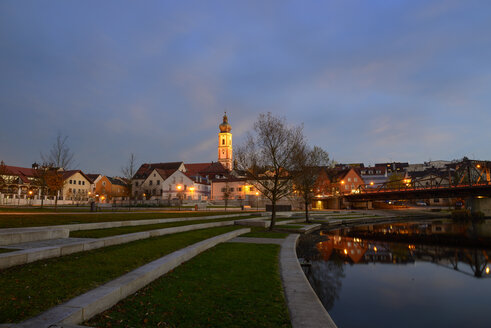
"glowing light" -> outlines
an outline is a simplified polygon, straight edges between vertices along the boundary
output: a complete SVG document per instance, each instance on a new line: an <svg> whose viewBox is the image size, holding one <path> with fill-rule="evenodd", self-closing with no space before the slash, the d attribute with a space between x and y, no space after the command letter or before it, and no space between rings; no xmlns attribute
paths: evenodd
<svg viewBox="0 0 491 328"><path fill-rule="evenodd" d="M193 191L192 192L196 189L193 187L188 188L191 190L189 191Z"/></svg>
<svg viewBox="0 0 491 328"><path fill-rule="evenodd" d="M180 190L182 189L182 186L181 185L177 185L177 189Z"/></svg>
<svg viewBox="0 0 491 328"><path fill-rule="evenodd" d="M478 164L475 166L479 169L481 166L482 165Z"/></svg>
<svg viewBox="0 0 491 328"><path fill-rule="evenodd" d="M344 180L341 180L341 184L344 184L345 183Z"/></svg>
<svg viewBox="0 0 491 328"><path fill-rule="evenodd" d="M377 247L375 246L374 245L373 249L376 253L377 251Z"/></svg>
<svg viewBox="0 0 491 328"><path fill-rule="evenodd" d="M347 255L348 254L348 250L346 249L344 249L344 254Z"/></svg>
<svg viewBox="0 0 491 328"><path fill-rule="evenodd" d="M370 185L373 186L374 184L373 180L372 182L371 180Z"/></svg>
<svg viewBox="0 0 491 328"><path fill-rule="evenodd" d="M489 274L490 272L490 268L488 267L486 267L486 274Z"/></svg>
<svg viewBox="0 0 491 328"><path fill-rule="evenodd" d="M32 190L29 190L29 195L32 195L33 194Z"/></svg>

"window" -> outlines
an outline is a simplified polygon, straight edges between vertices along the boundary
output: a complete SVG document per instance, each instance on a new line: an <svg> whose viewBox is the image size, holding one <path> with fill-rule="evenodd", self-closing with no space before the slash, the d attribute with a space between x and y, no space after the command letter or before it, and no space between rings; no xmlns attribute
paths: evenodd
<svg viewBox="0 0 491 328"><path fill-rule="evenodd" d="M351 182L351 178L348 178L348 182Z"/></svg>
<svg viewBox="0 0 491 328"><path fill-rule="evenodd" d="M138 181L136 181L135 184L136 188L138 185Z"/></svg>
<svg viewBox="0 0 491 328"><path fill-rule="evenodd" d="M230 192L234 192L234 188L230 188Z"/></svg>
<svg viewBox="0 0 491 328"><path fill-rule="evenodd" d="M85 185L85 181L82 181L82 185Z"/></svg>
<svg viewBox="0 0 491 328"><path fill-rule="evenodd" d="M223 192L226 192L226 188L221 188L222 193Z"/></svg>
<svg viewBox="0 0 491 328"><path fill-rule="evenodd" d="M158 185L160 185L160 180L157 180L156 183Z"/></svg>
<svg viewBox="0 0 491 328"><path fill-rule="evenodd" d="M237 191L241 192L243 190L241 189L243 188L239 187L238 186Z"/></svg>
<svg viewBox="0 0 491 328"><path fill-rule="evenodd" d="M78 184L81 185L82 180L81 182L79 179Z"/></svg>
<svg viewBox="0 0 491 328"><path fill-rule="evenodd" d="M106 182L104 180L102 183L103 186L106 186Z"/></svg>
<svg viewBox="0 0 491 328"><path fill-rule="evenodd" d="M250 191L254 191L254 187L250 187Z"/></svg>
<svg viewBox="0 0 491 328"><path fill-rule="evenodd" d="M156 174L154 172L153 177L156 177Z"/></svg>
<svg viewBox="0 0 491 328"><path fill-rule="evenodd" d="M151 179L149 182L149 185L152 185L153 183L153 181Z"/></svg>
<svg viewBox="0 0 491 328"><path fill-rule="evenodd" d="M355 182L359 181L358 180L355 176L354 181Z"/></svg>
<svg viewBox="0 0 491 328"><path fill-rule="evenodd" d="M225 145L225 139L222 139L222 145Z"/></svg>
<svg viewBox="0 0 491 328"><path fill-rule="evenodd" d="M345 185L345 189L348 190L349 188L349 186L347 185Z"/></svg>
<svg viewBox="0 0 491 328"><path fill-rule="evenodd" d="M72 180L69 180L69 184L72 184Z"/></svg>

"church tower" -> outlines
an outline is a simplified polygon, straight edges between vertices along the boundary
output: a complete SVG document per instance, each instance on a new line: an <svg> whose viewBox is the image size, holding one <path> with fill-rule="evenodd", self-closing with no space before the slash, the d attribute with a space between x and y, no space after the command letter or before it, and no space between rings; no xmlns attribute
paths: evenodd
<svg viewBox="0 0 491 328"><path fill-rule="evenodd" d="M218 161L226 168L231 171L233 167L233 156L232 141L231 126L228 122L228 118L225 111L225 115L223 117L223 122L219 126L220 131L219 135L218 154Z"/></svg>

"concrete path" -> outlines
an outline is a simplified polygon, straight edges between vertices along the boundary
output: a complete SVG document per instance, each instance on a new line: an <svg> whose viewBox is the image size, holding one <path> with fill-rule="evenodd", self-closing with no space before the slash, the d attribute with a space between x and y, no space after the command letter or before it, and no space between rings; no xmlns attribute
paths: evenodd
<svg viewBox="0 0 491 328"><path fill-rule="evenodd" d="M2 248L9 249L32 249L36 248L47 247L60 246L69 245L91 241L96 240L96 238L61 238L57 239L54 239L37 241L21 243L17 244L13 244L6 246L2 246Z"/></svg>
<svg viewBox="0 0 491 328"><path fill-rule="evenodd" d="M232 239L241 234L250 232L250 228L244 228L213 237L202 241L167 255L161 258L151 262L88 292L72 299L65 303L52 308L36 317L27 320L19 324L10 325L10 327L21 328L71 327L68 325L77 325L89 319L95 315L113 306L121 300L132 294L176 267L208 249L213 247L218 244Z"/></svg>
<svg viewBox="0 0 491 328"><path fill-rule="evenodd" d="M0 254L0 269L5 269L14 266L33 262L44 259L58 257L75 253L116 245L127 243L138 240L144 239L182 232L195 230L233 225L235 221L220 221L218 222L213 222L182 226L159 229L145 231L125 234L93 239L85 238L75 242L61 242L56 245L33 248L28 248Z"/></svg>
<svg viewBox="0 0 491 328"><path fill-rule="evenodd" d="M335 324L325 309L306 278L297 258L296 250L296 246L299 234L292 234L285 239L282 246L280 254L280 270L286 299L290 314L291 322L293 328L336 328Z"/></svg>
<svg viewBox="0 0 491 328"><path fill-rule="evenodd" d="M243 237L237 237L233 239L228 242L241 243L245 243L264 244L275 244L282 245L284 240L285 239L273 238L263 238Z"/></svg>
<svg viewBox="0 0 491 328"><path fill-rule="evenodd" d="M293 328L335 328L337 327L313 290L303 271L297 258L296 250L296 246L299 234L291 234L285 239L263 238L237 237L228 242L234 242L264 244L277 244L281 245L280 258L280 271L286 300L290 315L291 323Z"/></svg>

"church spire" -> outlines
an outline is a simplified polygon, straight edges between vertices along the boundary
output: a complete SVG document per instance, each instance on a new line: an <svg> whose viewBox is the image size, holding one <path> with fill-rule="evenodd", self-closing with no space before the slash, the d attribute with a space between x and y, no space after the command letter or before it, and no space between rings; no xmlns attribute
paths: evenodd
<svg viewBox="0 0 491 328"><path fill-rule="evenodd" d="M219 126L220 133L219 133L218 156L218 160L223 166L229 170L233 170L233 158L232 139L231 126L228 122L227 114L225 111L223 118L223 122Z"/></svg>

